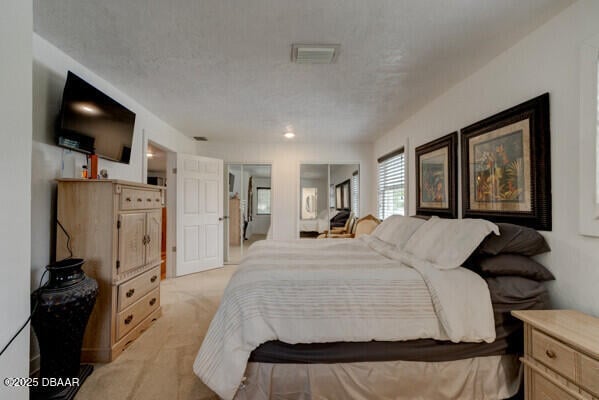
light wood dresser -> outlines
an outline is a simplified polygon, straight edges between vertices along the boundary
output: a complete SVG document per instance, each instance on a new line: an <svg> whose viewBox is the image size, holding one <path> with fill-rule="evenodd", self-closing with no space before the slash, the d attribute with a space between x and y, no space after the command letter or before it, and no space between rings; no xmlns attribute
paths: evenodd
<svg viewBox="0 0 599 400"><path fill-rule="evenodd" d="M240 246L241 242L241 219L240 198L231 198L229 201L229 244L232 246Z"/></svg>
<svg viewBox="0 0 599 400"><path fill-rule="evenodd" d="M160 282L162 211L165 201L165 187L115 180L58 179L57 217L71 237L70 245L75 257L85 258L84 271L98 281L99 293L84 336L82 354L82 362L111 362L160 315ZM60 259L68 256L67 237L57 226L56 257Z"/></svg>
<svg viewBox="0 0 599 400"><path fill-rule="evenodd" d="M528 310L526 311L512 311L513 315L524 322L524 346L525 354L522 360L525 367L525 394L527 400L599 400L599 319L571 310Z"/></svg>

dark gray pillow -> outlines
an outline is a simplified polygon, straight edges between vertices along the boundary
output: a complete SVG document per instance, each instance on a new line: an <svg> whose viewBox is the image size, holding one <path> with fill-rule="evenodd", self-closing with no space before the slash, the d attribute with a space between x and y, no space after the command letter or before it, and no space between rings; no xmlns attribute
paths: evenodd
<svg viewBox="0 0 599 400"><path fill-rule="evenodd" d="M555 278L549 270L541 264L527 257L515 254L500 254L500 255L489 257L482 257L477 261L481 271L486 275L491 276L516 276L539 281L545 281L554 280Z"/></svg>
<svg viewBox="0 0 599 400"><path fill-rule="evenodd" d="M546 296L547 291L543 283L525 278L513 276L503 276L499 277L494 277L485 279L489 288L492 302L495 307L497 304L510 305L512 309L524 309L518 305L522 303L533 300L538 301L540 296Z"/></svg>
<svg viewBox="0 0 599 400"><path fill-rule="evenodd" d="M500 236L491 233L480 245L478 251L483 254L496 255L504 253L509 253L518 254L526 256L532 256L550 251L550 248L545 239L541 234L534 229L517 225L506 223L497 223L500 232Z"/></svg>

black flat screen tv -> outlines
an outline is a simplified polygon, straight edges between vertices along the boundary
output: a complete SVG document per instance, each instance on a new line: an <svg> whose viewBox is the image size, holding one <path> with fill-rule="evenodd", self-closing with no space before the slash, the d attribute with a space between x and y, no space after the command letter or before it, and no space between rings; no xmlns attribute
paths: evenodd
<svg viewBox="0 0 599 400"><path fill-rule="evenodd" d="M58 146L89 154L95 154L102 158L127 164L129 163L133 138L135 119L135 114L131 111L85 81L73 73L69 71L63 94L61 111L58 120L57 135L57 142Z"/></svg>

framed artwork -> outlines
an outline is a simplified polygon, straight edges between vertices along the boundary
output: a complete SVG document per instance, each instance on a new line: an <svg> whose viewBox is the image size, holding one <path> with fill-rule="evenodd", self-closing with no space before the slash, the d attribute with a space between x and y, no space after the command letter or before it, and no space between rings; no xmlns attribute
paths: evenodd
<svg viewBox="0 0 599 400"><path fill-rule="evenodd" d="M496 222L508 222L548 231L552 229L549 109L549 94L547 93L462 129L462 214L464 218L483 218Z"/></svg>
<svg viewBox="0 0 599 400"><path fill-rule="evenodd" d="M317 188L311 188L303 187L302 190L301 219L304 220L317 219Z"/></svg>
<svg viewBox="0 0 599 400"><path fill-rule="evenodd" d="M336 199L335 203L338 210L349 209L351 208L351 194L350 179L336 185L335 190L336 195Z"/></svg>
<svg viewBox="0 0 599 400"><path fill-rule="evenodd" d="M350 181L348 178L348 180L343 183L342 182L343 202L343 208L346 209L351 209L351 194Z"/></svg>
<svg viewBox="0 0 599 400"><path fill-rule="evenodd" d="M417 196L416 213L420 215L435 215L447 218L457 218L457 153L458 133L454 132L421 146L415 148L416 172L416 192Z"/></svg>
<svg viewBox="0 0 599 400"><path fill-rule="evenodd" d="M343 208L342 197L342 189L340 185L337 185L335 189L335 207L337 210L341 210Z"/></svg>

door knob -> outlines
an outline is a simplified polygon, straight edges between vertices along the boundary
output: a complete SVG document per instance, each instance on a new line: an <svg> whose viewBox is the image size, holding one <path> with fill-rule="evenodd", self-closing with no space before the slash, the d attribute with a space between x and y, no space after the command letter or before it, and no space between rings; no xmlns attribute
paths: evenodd
<svg viewBox="0 0 599 400"><path fill-rule="evenodd" d="M219 219L219 221L223 221L223 217L219 217L218 221Z"/></svg>

